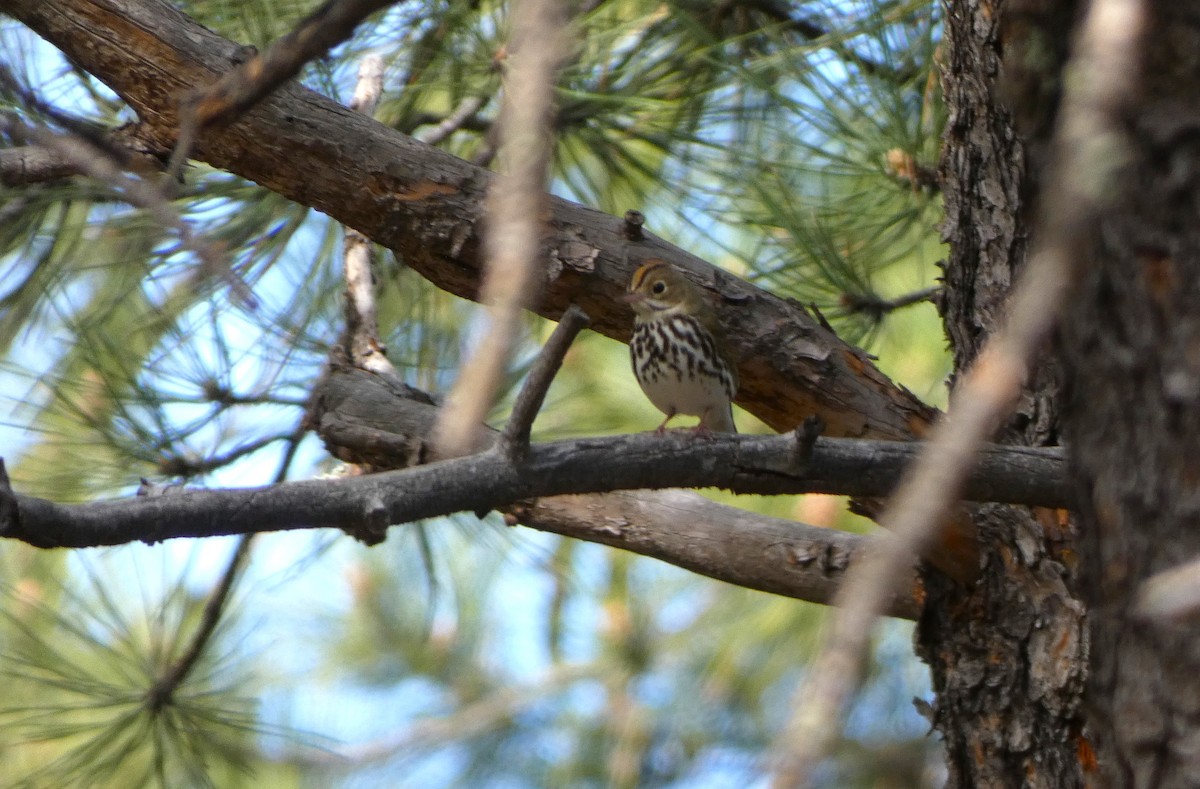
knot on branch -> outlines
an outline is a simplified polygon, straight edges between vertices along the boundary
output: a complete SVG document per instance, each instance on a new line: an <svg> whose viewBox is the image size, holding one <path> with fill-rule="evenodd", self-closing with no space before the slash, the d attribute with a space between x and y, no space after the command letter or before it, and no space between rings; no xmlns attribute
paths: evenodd
<svg viewBox="0 0 1200 789"><path fill-rule="evenodd" d="M383 501L377 496L372 496L365 501L361 519L355 523L343 525L342 529L347 534L368 547L372 547L385 541L390 523L389 512Z"/></svg>
<svg viewBox="0 0 1200 789"><path fill-rule="evenodd" d="M625 212L623 224L622 234L627 241L632 242L639 242L644 240L643 228L645 221L645 216L639 211L631 209Z"/></svg>
<svg viewBox="0 0 1200 789"><path fill-rule="evenodd" d="M832 576L844 574L854 557L856 552L836 543L796 543L788 547L788 562L805 570L814 566L825 576Z"/></svg>
<svg viewBox="0 0 1200 789"><path fill-rule="evenodd" d="M810 415L792 432L795 440L791 461L794 470L800 473L806 472L811 459L816 441L825 428L824 421L817 415Z"/></svg>

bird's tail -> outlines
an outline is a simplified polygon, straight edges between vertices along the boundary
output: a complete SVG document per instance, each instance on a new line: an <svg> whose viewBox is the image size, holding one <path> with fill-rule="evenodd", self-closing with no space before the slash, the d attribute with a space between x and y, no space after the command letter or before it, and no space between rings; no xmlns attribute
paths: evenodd
<svg viewBox="0 0 1200 789"><path fill-rule="evenodd" d="M738 432L733 418L731 405L726 405L725 409L717 409L711 410L705 414L701 421L701 426L713 432L734 433Z"/></svg>

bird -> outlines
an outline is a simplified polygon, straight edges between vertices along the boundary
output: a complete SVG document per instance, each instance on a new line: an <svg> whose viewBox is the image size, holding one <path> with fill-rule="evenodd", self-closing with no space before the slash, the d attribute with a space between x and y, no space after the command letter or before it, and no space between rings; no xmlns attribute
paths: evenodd
<svg viewBox="0 0 1200 789"><path fill-rule="evenodd" d="M647 397L666 417L656 430L661 435L673 417L680 414L700 417L696 432L737 433L730 406L738 388L737 370L726 348L715 310L703 291L684 276L682 272L661 259L649 259L635 271L623 300L632 306L635 316L630 352L634 374Z"/></svg>

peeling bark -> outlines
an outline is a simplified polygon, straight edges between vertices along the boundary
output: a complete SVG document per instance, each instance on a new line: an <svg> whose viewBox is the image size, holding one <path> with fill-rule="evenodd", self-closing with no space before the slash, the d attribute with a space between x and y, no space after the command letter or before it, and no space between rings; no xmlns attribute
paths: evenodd
<svg viewBox="0 0 1200 789"><path fill-rule="evenodd" d="M969 590L932 576L926 578L929 600L917 633L918 651L931 667L935 692L934 725L945 740L950 787L1072 787L1086 780L1079 754L1090 749L1082 734L1080 704L1088 657L1086 610L1073 586L1074 529L1064 511L996 506L976 511L975 520L984 554L979 582ZM941 169L946 215L942 230L952 249L945 268L944 320L959 372L969 365L1002 318L1008 293L1029 252L1029 219L1037 185L1027 172L1040 160L1053 125L1059 75L1069 36L1072 3L983 0L948 1L943 82L948 112ZM1058 444L1058 363L1049 352L1035 372L1000 439L1008 443L1039 446Z"/></svg>

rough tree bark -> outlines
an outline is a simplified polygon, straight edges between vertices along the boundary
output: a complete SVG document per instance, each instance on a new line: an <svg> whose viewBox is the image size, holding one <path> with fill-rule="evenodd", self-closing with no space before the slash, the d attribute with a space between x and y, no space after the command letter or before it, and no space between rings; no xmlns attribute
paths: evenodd
<svg viewBox="0 0 1200 789"><path fill-rule="evenodd" d="M1096 741L1104 784L1127 787L1194 787L1200 785L1200 632L1195 623L1155 620L1138 615L1137 599L1146 578L1200 556L1200 453L1200 224L1197 220L1200 195L1200 7L1197 3L1155 0L1141 50L1144 60L1137 108L1124 121L1123 171L1111 189L1113 203L1090 235L1093 247L1064 320L1062 350L1067 394L1064 421L1078 487L1083 585L1089 606L1093 648L1089 686L1090 732Z"/></svg>
<svg viewBox="0 0 1200 789"><path fill-rule="evenodd" d="M976 522L984 552L980 581L968 590L935 576L927 577L928 602L917 633L918 651L930 665L936 697L933 721L946 744L950 787L1068 787L1082 784L1088 746L1082 736L1080 702L1088 654L1083 605L1074 590L1071 554L1073 535L1064 512L995 506L978 513ZM1037 3L1040 17L1020 0L949 0L946 4L943 81L948 113L941 172L946 211L943 233L952 247L946 265L943 316L959 372L966 368L1001 321L1008 292L1028 253L1028 218L1037 183L1030 178L1051 131L1057 80L1069 37L1070 3ZM1048 356L1039 366L1001 438L1006 442L1038 446L1058 444L1058 365Z"/></svg>

